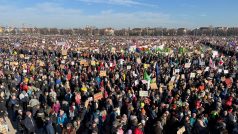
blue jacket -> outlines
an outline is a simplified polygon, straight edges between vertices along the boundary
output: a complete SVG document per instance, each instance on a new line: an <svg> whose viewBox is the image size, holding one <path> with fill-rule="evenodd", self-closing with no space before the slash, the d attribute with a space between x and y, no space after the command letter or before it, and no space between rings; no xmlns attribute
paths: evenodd
<svg viewBox="0 0 238 134"><path fill-rule="evenodd" d="M65 125L67 122L67 115L64 113L61 118L60 114L59 116L58 114L57 120L57 124L61 124Z"/></svg>

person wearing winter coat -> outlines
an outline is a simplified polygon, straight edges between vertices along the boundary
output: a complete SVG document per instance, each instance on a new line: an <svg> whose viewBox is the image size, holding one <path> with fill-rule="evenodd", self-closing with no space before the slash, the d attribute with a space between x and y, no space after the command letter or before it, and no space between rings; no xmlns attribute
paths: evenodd
<svg viewBox="0 0 238 134"><path fill-rule="evenodd" d="M46 134L55 134L55 132L54 128L52 124L52 120L50 118L46 118Z"/></svg>
<svg viewBox="0 0 238 134"><path fill-rule="evenodd" d="M34 118L33 120L31 112L28 111L26 114L26 118L24 119L23 123L26 129L28 134L32 134L35 133L36 124L35 123Z"/></svg>
<svg viewBox="0 0 238 134"><path fill-rule="evenodd" d="M62 134L76 134L76 130L75 129L71 123L68 123L66 127L66 128L63 129Z"/></svg>
<svg viewBox="0 0 238 134"><path fill-rule="evenodd" d="M23 116L22 118L23 115L22 110L18 110L17 121L17 131L20 133L24 133L24 129L23 120Z"/></svg>
<svg viewBox="0 0 238 134"><path fill-rule="evenodd" d="M156 134L162 134L163 133L163 129L162 125L160 121L156 121L153 127L153 133Z"/></svg>

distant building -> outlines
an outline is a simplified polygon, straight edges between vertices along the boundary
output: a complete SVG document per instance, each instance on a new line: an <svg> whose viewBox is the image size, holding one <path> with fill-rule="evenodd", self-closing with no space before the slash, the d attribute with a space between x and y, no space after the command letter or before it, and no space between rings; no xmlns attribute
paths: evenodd
<svg viewBox="0 0 238 134"><path fill-rule="evenodd" d="M114 29L110 28L107 28L104 30L105 34L106 35L110 36L114 35Z"/></svg>

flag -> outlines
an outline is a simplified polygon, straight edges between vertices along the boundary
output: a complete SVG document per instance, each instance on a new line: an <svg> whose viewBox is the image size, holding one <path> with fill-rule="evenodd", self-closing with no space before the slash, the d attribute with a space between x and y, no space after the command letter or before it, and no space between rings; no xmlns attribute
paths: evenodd
<svg viewBox="0 0 238 134"><path fill-rule="evenodd" d="M179 54L185 53L184 52L184 48L181 48L180 46L179 50Z"/></svg>
<svg viewBox="0 0 238 134"><path fill-rule="evenodd" d="M156 63L156 78L157 82L160 74L160 69L158 63Z"/></svg>
<svg viewBox="0 0 238 134"><path fill-rule="evenodd" d="M136 48L136 52L139 53L141 52L141 49L140 48Z"/></svg>
<svg viewBox="0 0 238 134"><path fill-rule="evenodd" d="M147 82L147 90L149 90L151 81L151 75L148 75L146 71L144 71L144 80L148 81Z"/></svg>
<svg viewBox="0 0 238 134"><path fill-rule="evenodd" d="M147 80L149 83L151 80L151 79L149 75L148 75L146 71L144 71L144 80Z"/></svg>
<svg viewBox="0 0 238 134"><path fill-rule="evenodd" d="M211 58L210 57L209 65L211 68L215 68L215 64Z"/></svg>

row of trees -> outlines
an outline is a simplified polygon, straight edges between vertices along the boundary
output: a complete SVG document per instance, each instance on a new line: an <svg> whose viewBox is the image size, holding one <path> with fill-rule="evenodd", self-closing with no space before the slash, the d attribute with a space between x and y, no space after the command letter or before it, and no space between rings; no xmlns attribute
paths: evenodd
<svg viewBox="0 0 238 134"><path fill-rule="evenodd" d="M208 27L204 28L190 29L180 28L176 29L158 28L142 28L126 29L114 30L114 35L119 36L168 36L181 35L179 36L186 35L190 35L199 36L203 35L212 36L230 36L234 35L237 36L238 34L238 28L213 28ZM26 28L22 30L16 29L14 29L9 32L10 31L6 31L3 33L14 34L33 34L52 35L102 35L108 35L106 29L90 28L80 29L82 28L74 29L67 29L47 28Z"/></svg>

